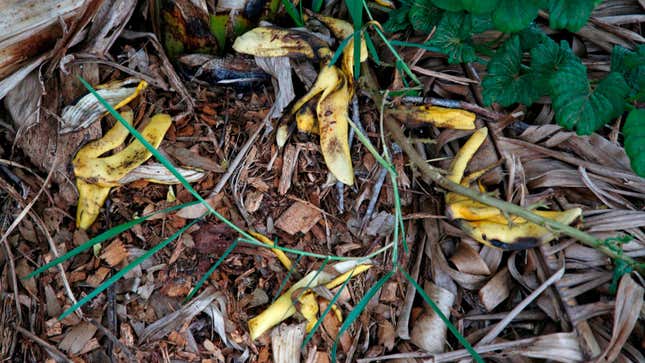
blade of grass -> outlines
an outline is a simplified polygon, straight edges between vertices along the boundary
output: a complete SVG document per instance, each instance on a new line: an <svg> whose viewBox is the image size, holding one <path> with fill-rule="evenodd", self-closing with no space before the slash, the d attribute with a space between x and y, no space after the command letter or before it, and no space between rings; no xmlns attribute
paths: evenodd
<svg viewBox="0 0 645 363"><path fill-rule="evenodd" d="M369 33L367 32L363 32L367 48L373 60L377 65L381 65L382 63L379 56L378 57L378 53Z"/></svg>
<svg viewBox="0 0 645 363"><path fill-rule="evenodd" d="M279 297L286 286L291 276L292 275L303 256L299 255L295 262L289 270L287 274L283 280L282 280L278 290L271 302L272 305Z"/></svg>
<svg viewBox="0 0 645 363"><path fill-rule="evenodd" d="M367 291L365 295L348 315L346 319L341 326L338 332L331 350L331 361L334 362L338 361L336 357L337 353L337 348L340 337L351 325L360 315L376 292L383 286L385 282L391 278L395 272L394 269L390 271L380 279Z"/></svg>
<svg viewBox="0 0 645 363"><path fill-rule="evenodd" d="M361 0L346 0L346 5L352 19L354 31L354 39L360 39L360 36L362 25L363 8ZM354 62L354 75L355 79L358 79L360 72L360 63L361 41L355 41L354 44L353 54Z"/></svg>
<svg viewBox="0 0 645 363"><path fill-rule="evenodd" d="M301 16L299 11L298 11L290 0L282 0L282 2L288 15L291 17L295 24L299 27L303 27L304 23Z"/></svg>
<svg viewBox="0 0 645 363"><path fill-rule="evenodd" d="M320 316L314 325L305 338L301 346L302 350L311 339L317 330L324 319L331 310L333 306L340 296L342 291L349 282L353 276L353 269L352 273L348 275L348 276L336 293L329 302L326 308Z"/></svg>
<svg viewBox="0 0 645 363"><path fill-rule="evenodd" d="M162 213L168 213L192 205L199 204L198 200L192 202L186 203L156 211L147 215L124 223L114 227L96 236L74 249L42 266L21 279L28 279L37 276L48 269L73 257L90 248L95 245L112 238L133 227L145 221L155 215Z"/></svg>
<svg viewBox="0 0 645 363"><path fill-rule="evenodd" d="M334 65L338 60L343 53L344 50L347 46L351 39L353 39L354 35L352 34L343 40L339 45L334 53L333 57L330 61L329 65Z"/></svg>
<svg viewBox="0 0 645 363"><path fill-rule="evenodd" d="M192 221L155 246L144 254L134 260L88 294L61 314L61 316L57 319L61 320L68 316L105 290L135 267L169 244L170 242L174 240L190 227L199 221L201 221L201 218L197 218Z"/></svg>
<svg viewBox="0 0 645 363"><path fill-rule="evenodd" d="M401 269L401 271L407 280L410 281L417 291L431 308L440 318L451 332L464 347L471 355L476 362L480 363L484 363L483 359L479 355L474 349L468 341L461 335L457 329L450 321L441 311L439 308L426 293L424 290L405 270Z"/></svg>
<svg viewBox="0 0 645 363"><path fill-rule="evenodd" d="M312 5L312 9L315 13L319 13L321 9L323 4L323 0L314 0Z"/></svg>
<svg viewBox="0 0 645 363"><path fill-rule="evenodd" d="M202 286L217 268L235 248L240 240L236 239L224 252L218 259L204 275L200 279L196 284L191 291L184 300L184 303L190 300L194 295Z"/></svg>

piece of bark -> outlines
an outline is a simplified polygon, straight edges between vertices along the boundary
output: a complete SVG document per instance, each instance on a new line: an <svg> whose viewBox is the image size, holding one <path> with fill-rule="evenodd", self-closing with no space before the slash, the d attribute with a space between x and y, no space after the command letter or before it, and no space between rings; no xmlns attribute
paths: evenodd
<svg viewBox="0 0 645 363"><path fill-rule="evenodd" d="M284 152L283 157L282 170L279 182L279 186L278 191L280 195L285 195L288 191L291 186L292 177L296 167L299 149L292 145L287 145Z"/></svg>
<svg viewBox="0 0 645 363"><path fill-rule="evenodd" d="M306 233L321 219L321 212L304 203L299 202L295 202L279 217L275 224L276 227L292 235L293 235L299 232Z"/></svg>

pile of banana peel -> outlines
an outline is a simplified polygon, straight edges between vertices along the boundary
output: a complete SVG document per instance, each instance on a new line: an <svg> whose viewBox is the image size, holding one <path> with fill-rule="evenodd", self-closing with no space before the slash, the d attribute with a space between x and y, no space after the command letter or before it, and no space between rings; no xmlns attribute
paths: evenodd
<svg viewBox="0 0 645 363"><path fill-rule="evenodd" d="M295 283L283 294L279 297L266 309L248 322L250 336L253 341L270 329L297 313L306 321L306 332L311 331L318 321L319 307L317 291L322 289L331 290L340 286L347 280L369 270L373 266L369 260L359 262L355 260L350 260L336 263L330 266L324 266L317 270L312 271ZM287 271L292 271L293 264L285 254L278 249L272 249ZM250 232L256 239L272 247L274 243L263 235L256 232ZM342 321L342 312L333 304L330 309L338 321Z"/></svg>
<svg viewBox="0 0 645 363"><path fill-rule="evenodd" d="M89 142L78 151L72 162L79 196L76 219L77 228L88 229L95 221L112 188L140 179L162 184L175 184L180 182L166 170L164 166L157 164L148 165L144 168L142 164L148 160L152 154L142 143L136 140L120 150L108 156L101 156L111 151L121 148L129 134L128 129L117 121L114 126L100 139ZM157 149L160 144L173 121L168 114L157 114L152 117L141 131L142 137ZM178 168L179 172L190 182L201 179L205 173L188 169ZM129 125L133 123L133 112L129 107L124 107L120 114Z"/></svg>
<svg viewBox="0 0 645 363"><path fill-rule="evenodd" d="M457 193L450 192L445 195L446 213L467 234L476 241L488 246L508 250L519 250L531 248L550 241L556 237L556 233L543 226L528 221L521 217L506 215L499 209L479 202ZM447 178L453 182L469 187L481 176L486 173L488 169L477 171L464 177L464 173L468 163L486 139L488 134L488 128L482 128L473 133L457 154L451 163ZM534 214L568 225L580 218L582 213L581 208L573 208L563 211L533 210ZM479 192L486 193L485 188L478 183Z"/></svg>
<svg viewBox="0 0 645 363"><path fill-rule="evenodd" d="M266 26L260 26L237 38L232 48L240 53L263 57L283 57L304 58L320 63L320 70L316 80L309 91L301 98L295 101L283 116L276 134L278 146L282 147L286 142L288 131L288 120L295 117L296 124L299 131L319 135L322 154L327 167L337 180L347 185L354 184L354 174L348 138L349 119L348 106L355 92L354 71L354 37L349 40L339 59L340 66L331 63L333 53L328 44L312 33L297 29L288 29ZM388 110L392 114L402 116L396 118L413 119L422 123L431 123L436 126L467 130L474 129L475 115L467 111L437 107L418 106ZM342 41L352 36L354 32L352 25L342 20L315 14L305 19L314 18L326 26L337 39ZM365 40L360 38L360 63L369 57Z"/></svg>

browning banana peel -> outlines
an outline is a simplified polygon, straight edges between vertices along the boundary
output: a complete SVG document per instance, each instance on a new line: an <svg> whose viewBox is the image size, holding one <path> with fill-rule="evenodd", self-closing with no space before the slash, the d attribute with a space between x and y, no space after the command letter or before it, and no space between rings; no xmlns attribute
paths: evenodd
<svg viewBox="0 0 645 363"><path fill-rule="evenodd" d="M128 131L121 123L117 123L112 129L107 132L103 138L91 142L80 149L73 161L74 172L77 179L76 183L79 191L79 200L77 208L77 218L76 223L78 228L85 229L89 228L96 218L112 187L120 185L120 180L147 160L152 155L139 141L135 140L124 149L110 156L99 157L103 154L120 146L126 139ZM159 114L154 116L141 132L144 138L156 148L161 142L172 121L169 115ZM134 116L131 110L122 111L122 116L130 125Z"/></svg>
<svg viewBox="0 0 645 363"><path fill-rule="evenodd" d="M395 108L388 110L388 115L392 116L409 127L418 127L427 124L431 124L439 128L447 128L461 130L474 130L476 115L471 112L459 109L454 109L435 106L429 106L425 105L419 106L414 106L402 105Z"/></svg>
<svg viewBox="0 0 645 363"><path fill-rule="evenodd" d="M251 339L255 340L267 331L281 322L292 316L299 310L304 317L308 320L307 329L310 330L315 324L317 317L318 309L315 294L309 290L317 286L323 285L327 288L332 288L342 284L346 278L356 276L372 267L368 264L359 264L353 261L347 261L338 263L331 267L330 272L325 269L321 271L312 271L296 283L277 299L266 309L257 316L249 320L248 324Z"/></svg>
<svg viewBox="0 0 645 363"><path fill-rule="evenodd" d="M447 215L456 222L458 226L472 238L485 245L506 250L520 250L534 247L550 241L556 237L555 232L517 216L506 216L497 208L489 206L456 193L446 193L445 199ZM484 172L476 172L464 178L464 172L469 162L487 137L487 129L483 128L476 131L462 147L452 161L447 178L454 182L467 186L478 176ZM571 224L581 216L582 211L579 207L563 211L549 211L535 210L534 213L567 225ZM480 185L480 191L485 192L484 188Z"/></svg>

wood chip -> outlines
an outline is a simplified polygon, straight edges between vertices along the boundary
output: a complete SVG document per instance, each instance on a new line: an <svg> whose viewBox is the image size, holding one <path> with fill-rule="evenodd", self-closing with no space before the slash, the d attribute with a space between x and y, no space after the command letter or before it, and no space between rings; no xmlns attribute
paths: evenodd
<svg viewBox="0 0 645 363"><path fill-rule="evenodd" d="M506 267L497 273L492 279L487 282L485 286L480 289L479 296L482 303L488 311L492 311L495 307L505 300L510 294L510 287L511 283L510 279L511 275Z"/></svg>
<svg viewBox="0 0 645 363"><path fill-rule="evenodd" d="M299 232L306 233L321 219L321 214L318 210L300 202L295 202L279 217L275 224L276 227L292 235L293 235Z"/></svg>
<svg viewBox="0 0 645 363"><path fill-rule="evenodd" d="M101 268L97 269L96 273L88 277L86 281L88 285L92 287L96 287L105 279L107 275L110 271L110 269L106 267L99 267Z"/></svg>
<svg viewBox="0 0 645 363"><path fill-rule="evenodd" d="M104 249L102 254L101 254L100 258L106 261L109 266L113 267L117 265L125 259L128 255L127 251L123 244L123 242L119 239L115 239L109 246Z"/></svg>
<svg viewBox="0 0 645 363"><path fill-rule="evenodd" d="M60 349L73 355L79 354L94 335L98 329L91 324L86 322L82 322L72 328L65 336L65 337L59 344Z"/></svg>
<svg viewBox="0 0 645 363"><path fill-rule="evenodd" d="M296 167L297 160L298 154L300 149L295 147L294 145L287 145L284 152L283 157L282 170L280 178L279 183L278 191L280 195L285 195L291 187L291 183L292 177Z"/></svg>

